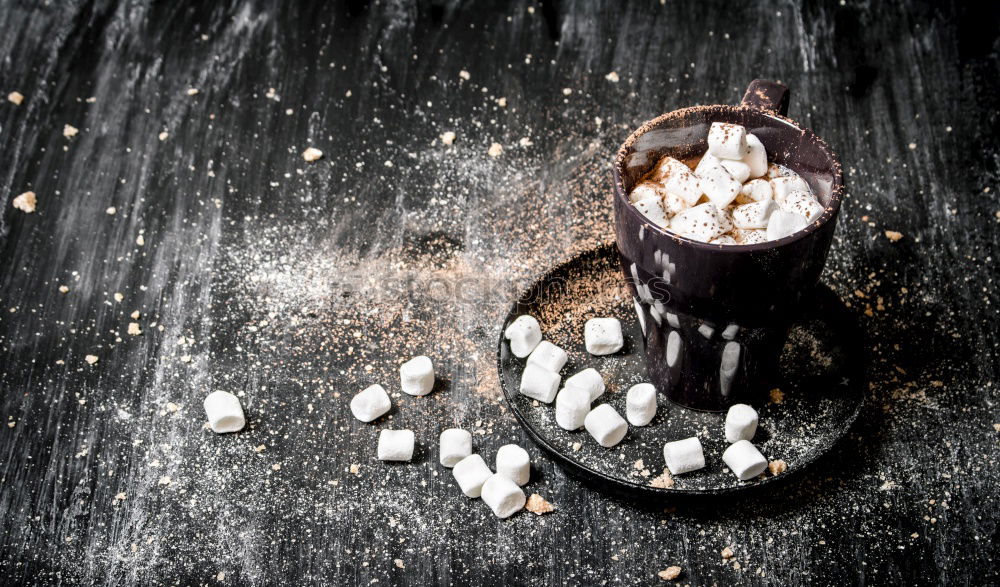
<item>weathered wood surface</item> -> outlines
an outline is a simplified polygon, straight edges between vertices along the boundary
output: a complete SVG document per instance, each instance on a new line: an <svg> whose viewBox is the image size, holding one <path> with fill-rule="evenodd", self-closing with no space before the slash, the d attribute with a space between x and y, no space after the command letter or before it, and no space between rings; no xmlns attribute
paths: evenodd
<svg viewBox="0 0 1000 587"><path fill-rule="evenodd" d="M0 103L0 406L0 567L5 583L52 584L638 584L659 582L656 572L677 564L687 584L983 584L997 581L997 407L998 109L997 10L923 3L833 2L748 6L730 2L362 3L307 7L298 3L11 2L0 3L0 91L23 93L23 104ZM836 453L787 490L748 502L647 507L614 500L577 484L532 448L537 471L530 489L558 505L553 514L497 521L482 504L461 498L433 450L440 427L453 422L477 431L476 446L487 456L505 442L529 443L499 401L493 357L499 318L516 287L570 254L611 238L608 163L629 129L662 112L694 103L733 103L754 76L783 80L793 88L791 115L819 133L840 153L850 186L825 280L850 302L869 334L871 391L860 425ZM212 388L239 392L253 424L242 434L219 437L203 429L200 400ZM400 359L417 352L432 353L447 383L423 400L399 396L394 372ZM392 420L365 427L349 417L346 401L373 380L395 391ZM384 466L373 459L378 428L415 428L421 447L414 465ZM28 189L38 193L38 211L22 214L9 200ZM299 155L308 144L324 150L324 160L307 165ZM450 149L436 139L445 130L458 133ZM504 146L501 157L486 155L493 141ZM63 137L65 123L80 128L75 138ZM134 320L144 333L126 334Z"/></svg>

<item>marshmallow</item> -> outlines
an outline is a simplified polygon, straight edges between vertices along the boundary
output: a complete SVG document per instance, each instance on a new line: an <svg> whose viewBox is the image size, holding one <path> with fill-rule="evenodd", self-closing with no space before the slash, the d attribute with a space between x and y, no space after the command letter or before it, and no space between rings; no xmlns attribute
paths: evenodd
<svg viewBox="0 0 1000 587"><path fill-rule="evenodd" d="M700 197L702 192L698 184L698 179L684 163L674 158L666 157L660 162L655 175L661 182L668 192L675 194L679 197L689 206L694 205Z"/></svg>
<svg viewBox="0 0 1000 587"><path fill-rule="evenodd" d="M480 497L482 491L483 485L493 474L481 456L477 454L471 454L455 464L452 470L454 477L462 491L467 497L474 498Z"/></svg>
<svg viewBox="0 0 1000 587"><path fill-rule="evenodd" d="M742 440L752 440L758 425L758 414L751 406L744 404L735 404L728 409L725 424L725 435L727 442L733 443Z"/></svg>
<svg viewBox="0 0 1000 587"><path fill-rule="evenodd" d="M635 186L629 194L629 200L633 204L642 200L650 198L660 198L665 190L661 184L649 181L645 181Z"/></svg>
<svg viewBox="0 0 1000 587"><path fill-rule="evenodd" d="M734 209L732 214L735 227L743 229L762 229L767 227L769 217L777 207L772 199L765 199L763 200L738 206Z"/></svg>
<svg viewBox="0 0 1000 587"><path fill-rule="evenodd" d="M766 232L767 240L775 240L783 238L797 232L808 225L809 221L805 216L792 212L788 212L781 210L775 210L770 217Z"/></svg>
<svg viewBox="0 0 1000 587"><path fill-rule="evenodd" d="M746 204L764 200L773 199L773 190L769 181L761 179L755 179L744 184L736 201L739 204Z"/></svg>
<svg viewBox="0 0 1000 587"><path fill-rule="evenodd" d="M455 428L442 431L439 441L440 449L439 461L441 465L450 468L455 466L459 461L472 454L472 437L471 433L462 429Z"/></svg>
<svg viewBox="0 0 1000 587"><path fill-rule="evenodd" d="M742 126L728 123L714 122L709 129L708 138L708 152L714 156L723 159L739 160L748 154L748 145L746 137L746 129Z"/></svg>
<svg viewBox="0 0 1000 587"><path fill-rule="evenodd" d="M399 370L401 379L401 387L404 392L410 395L417 396L427 395L433 389L435 376L433 366L431 359L425 356L417 356L401 365Z"/></svg>
<svg viewBox="0 0 1000 587"><path fill-rule="evenodd" d="M767 460L752 443L747 440L739 440L725 450L722 457L724 462L741 481L745 481L754 478L763 472L767 466Z"/></svg>
<svg viewBox="0 0 1000 587"><path fill-rule="evenodd" d="M370 422L378 418L388 412L391 408L391 402L389 397L384 388L380 384L375 384L368 387L353 397L350 403L350 409L355 418L363 422Z"/></svg>
<svg viewBox="0 0 1000 587"><path fill-rule="evenodd" d="M749 166L749 178L756 178L764 176L767 172L768 168L767 155L766 150L763 144L755 135L748 133L746 137L748 148L748 153L741 161Z"/></svg>
<svg viewBox="0 0 1000 587"><path fill-rule="evenodd" d="M536 364L554 373L558 373L566 363L568 359L568 355L564 350L548 341L542 340L528 356L527 364Z"/></svg>
<svg viewBox="0 0 1000 587"><path fill-rule="evenodd" d="M555 418L558 425L565 430L576 430L584 425L585 419L591 410L590 394L587 390L576 387L566 387L559 392L555 401L556 407Z"/></svg>
<svg viewBox="0 0 1000 587"><path fill-rule="evenodd" d="M740 329L739 325L731 322L724 330L721 335L723 339L730 340L730 341L734 340Z"/></svg>
<svg viewBox="0 0 1000 587"><path fill-rule="evenodd" d="M618 352L623 346L623 338L620 320L614 318L592 318L585 323L585 345L588 353L599 356L612 354Z"/></svg>
<svg viewBox="0 0 1000 587"><path fill-rule="evenodd" d="M702 445L697 437L691 437L686 439L665 443L664 448L664 457L668 468L671 474L676 475L698 470L705 466L705 460Z"/></svg>
<svg viewBox="0 0 1000 587"><path fill-rule="evenodd" d="M794 177L798 174L781 164L773 163L768 165L766 176L768 179L772 179L780 177Z"/></svg>
<svg viewBox="0 0 1000 587"><path fill-rule="evenodd" d="M519 390L521 394L544 403L551 403L555 397L560 381L560 376L553 372L538 364L529 362L523 371Z"/></svg>
<svg viewBox="0 0 1000 587"><path fill-rule="evenodd" d="M504 332L504 336L510 341L511 352L518 358L523 358L529 355L542 340L542 335L538 322L534 317L527 315L522 315L517 318L508 325Z"/></svg>
<svg viewBox="0 0 1000 587"><path fill-rule="evenodd" d="M413 431L409 430L390 430L386 429L381 431L378 439L377 454L378 459L384 461L411 461L414 450L415 436Z"/></svg>
<svg viewBox="0 0 1000 587"><path fill-rule="evenodd" d="M585 418L584 425L587 430L601 446L608 448L615 446L624 438L628 428L627 422L608 404L602 404L589 412Z"/></svg>
<svg viewBox="0 0 1000 587"><path fill-rule="evenodd" d="M496 475L502 475L514 481L517 485L522 486L528 483L530 476L530 457L526 450L515 444L510 444L500 447L497 452L495 462Z"/></svg>
<svg viewBox="0 0 1000 587"><path fill-rule="evenodd" d="M698 332L705 338L710 340L714 333L714 327L706 323L702 323L698 328Z"/></svg>
<svg viewBox="0 0 1000 587"><path fill-rule="evenodd" d="M710 244L730 245L734 245L738 244L736 240L732 237L724 234L709 241Z"/></svg>
<svg viewBox="0 0 1000 587"><path fill-rule="evenodd" d="M696 168L695 173L698 178L701 190L713 204L720 208L727 206L735 199L741 188L741 183L733 178L727 169L721 165L720 160L706 152Z"/></svg>
<svg viewBox="0 0 1000 587"><path fill-rule="evenodd" d="M792 176L787 176L779 177L769 180L773 191L773 199L780 204L785 198L789 194L796 191L811 193L809 186L801 177L796 175Z"/></svg>
<svg viewBox="0 0 1000 587"><path fill-rule="evenodd" d="M660 197L642 199L633 205L640 213L658 227L665 228L669 223L667 215L661 203Z"/></svg>
<svg viewBox="0 0 1000 587"><path fill-rule="evenodd" d="M661 204L668 216L672 216L682 211L688 207L688 205L682 197L672 192L666 192L663 197Z"/></svg>
<svg viewBox="0 0 1000 587"><path fill-rule="evenodd" d="M720 160L720 164L729 174L732 178L741 184L749 179L750 173L750 166L741 161L725 160Z"/></svg>
<svg viewBox="0 0 1000 587"><path fill-rule="evenodd" d="M733 238L741 245L745 245L763 243L768 240L766 230L756 229L733 229Z"/></svg>
<svg viewBox="0 0 1000 587"><path fill-rule="evenodd" d="M564 388L579 388L587 391L591 402L600 397L605 391L605 383L599 372L593 368L587 368L575 374L567 379L564 384Z"/></svg>
<svg viewBox="0 0 1000 587"><path fill-rule="evenodd" d="M240 431L246 424L244 413L239 400L235 395L222 391L217 391L208 395L204 400L203 404L210 427L216 433L227 433Z"/></svg>
<svg viewBox="0 0 1000 587"><path fill-rule="evenodd" d="M505 476L497 474L488 478L482 486L481 495L483 502L487 504L496 516L502 519L509 517L523 508L526 503L526 496L518 485Z"/></svg>
<svg viewBox="0 0 1000 587"><path fill-rule="evenodd" d="M631 387L627 392L626 401L626 417L629 423L634 426L644 426L650 423L655 416L657 409L657 393L655 387L649 383L641 383Z"/></svg>
<svg viewBox="0 0 1000 587"><path fill-rule="evenodd" d="M778 206L782 210L799 214L805 217L811 222L820 216L823 212L824 208L811 194L801 191L794 191L787 194L783 200Z"/></svg>
<svg viewBox="0 0 1000 587"><path fill-rule="evenodd" d="M698 241L707 242L725 233L726 219L721 216L717 207L711 203L704 203L686 210L677 215L672 219L670 229L681 235Z"/></svg>

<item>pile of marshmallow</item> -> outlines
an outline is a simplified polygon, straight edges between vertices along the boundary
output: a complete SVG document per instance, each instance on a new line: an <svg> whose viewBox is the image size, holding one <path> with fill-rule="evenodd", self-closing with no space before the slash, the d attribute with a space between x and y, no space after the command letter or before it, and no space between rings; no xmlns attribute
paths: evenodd
<svg viewBox="0 0 1000 587"><path fill-rule="evenodd" d="M626 394L626 419L622 417L612 406L606 403L593 407L593 403L605 393L605 382L597 369L587 368L569 377L560 391L560 373L569 357L563 349L543 339L538 320L525 314L512 321L503 334L510 342L511 352L518 358L527 358L519 388L521 394L545 404L555 403L555 420L562 429L573 431L583 427L603 447L613 447L622 441L628 430L628 425L645 426L654 419L657 409L657 395L654 386L648 383L633 385ZM587 321L584 329L585 345L588 353L597 356L614 354L622 349L624 342L620 320L613 318L594 318Z"/></svg>
<svg viewBox="0 0 1000 587"><path fill-rule="evenodd" d="M711 125L708 136L708 149L693 171L682 162L669 156L661 159L650 173L632 189L628 197L637 210L658 226L694 240L723 245L744 245L776 240L798 232L821 215L824 208L816 199L804 179L786 167L768 162L766 150L760 140L740 125L716 122Z"/></svg>
<svg viewBox="0 0 1000 587"><path fill-rule="evenodd" d="M481 455L472 453L472 435L469 431L458 428L442 430L439 439L439 461L442 466L452 468L454 478L464 495L471 498L481 498L499 518L507 518L522 509L528 501L521 487L530 480L530 459L527 451L515 444L503 445L495 455L495 475ZM430 393L434 386L435 376L432 360L425 356L418 356L402 365L400 369L401 389L409 395L420 396ZM381 385L374 384L354 396L350 403L351 412L359 420L366 423L374 421L390 411L392 405L389 395ZM407 462L412 461L416 440L413 430L384 430L380 432L377 447L377 459L384 461L400 461Z"/></svg>
<svg viewBox="0 0 1000 587"><path fill-rule="evenodd" d="M597 369L587 368L569 377L560 391L560 373L569 356L563 349L543 339L537 319L524 314L510 323L504 333L513 354L519 358L527 358L519 388L520 394L542 403L550 404L555 400L555 421L564 430L575 431L582 427L603 447L610 448L620 443L627 434L629 424L639 427L648 425L657 414L657 391L651 383L642 383L632 386L626 393L626 415L625 419L607 402L592 408L592 403L605 393L605 383ZM721 457L729 468L742 482L755 477L768 467L768 461L751 442L758 425L758 414L751 406L737 403L729 409L725 422L725 437L731 444ZM584 331L586 350L593 355L608 355L620 351L624 343L620 322L613 318L593 318L586 323ZM673 476L705 468L704 450L697 436L665 443L663 451L666 465Z"/></svg>

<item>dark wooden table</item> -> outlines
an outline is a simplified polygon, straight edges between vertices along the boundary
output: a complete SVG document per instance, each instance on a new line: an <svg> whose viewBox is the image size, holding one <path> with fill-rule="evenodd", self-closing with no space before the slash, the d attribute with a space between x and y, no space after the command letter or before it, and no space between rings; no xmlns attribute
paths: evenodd
<svg viewBox="0 0 1000 587"><path fill-rule="evenodd" d="M983 584L997 581L998 313L998 10L932 3L788 2L754 7L731 2L364 3L308 8L302 3L9 2L0 5L0 91L22 93L22 104L0 103L0 393L0 573L7 584L657 584L657 572L677 564L685 584ZM829 458L773 495L722 503L641 505L605 496L570 479L532 446L502 404L493 360L500 319L517 288L561 260L611 239L609 159L631 128L664 111L696 103L734 103L753 77L780 79L793 88L791 115L826 138L841 156L850 188L824 280L849 302L868 334L870 392L859 425ZM474 430L477 449L488 455L511 440L530 448L537 471L529 489L557 505L553 514L498 520L480 503L463 498L436 459L436 432L452 423ZM240 394L251 423L243 433L218 437L203 427L202 397L216 388ZM425 399L398 395L398 362L420 352L434 356L444 383ZM396 405L388 421L366 426L349 417L348 398L371 381L387 385ZM412 427L420 444L414 464L389 466L373 457L378 429ZM29 215L10 205L15 195L35 191L38 209ZM308 145L325 153L315 164L300 157ZM438 138L449 130L458 136L450 147Z"/></svg>

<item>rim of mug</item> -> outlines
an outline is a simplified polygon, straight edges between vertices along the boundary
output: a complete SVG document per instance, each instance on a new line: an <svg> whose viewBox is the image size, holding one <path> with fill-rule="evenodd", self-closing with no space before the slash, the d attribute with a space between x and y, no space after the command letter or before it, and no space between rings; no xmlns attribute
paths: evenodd
<svg viewBox="0 0 1000 587"><path fill-rule="evenodd" d="M836 154L823 140L810 129L799 124L790 118L749 105L702 105L683 108L668 112L646 122L630 134L617 152L612 170L615 187L615 197L623 199L629 214L633 214L646 226L665 236L672 238L680 244L707 251L728 252L748 252L774 249L800 240L821 228L835 216L841 204L844 190L842 167ZM824 208L823 213L804 228L783 238L762 243L729 245L725 244L714 244L688 238L655 224L637 210L628 199L622 175L623 165L629 150L644 134L659 127L662 122L692 112L738 112L747 110L791 126L827 154L832 162L833 180L829 202ZM712 120L710 116L708 122L730 122L727 120Z"/></svg>

